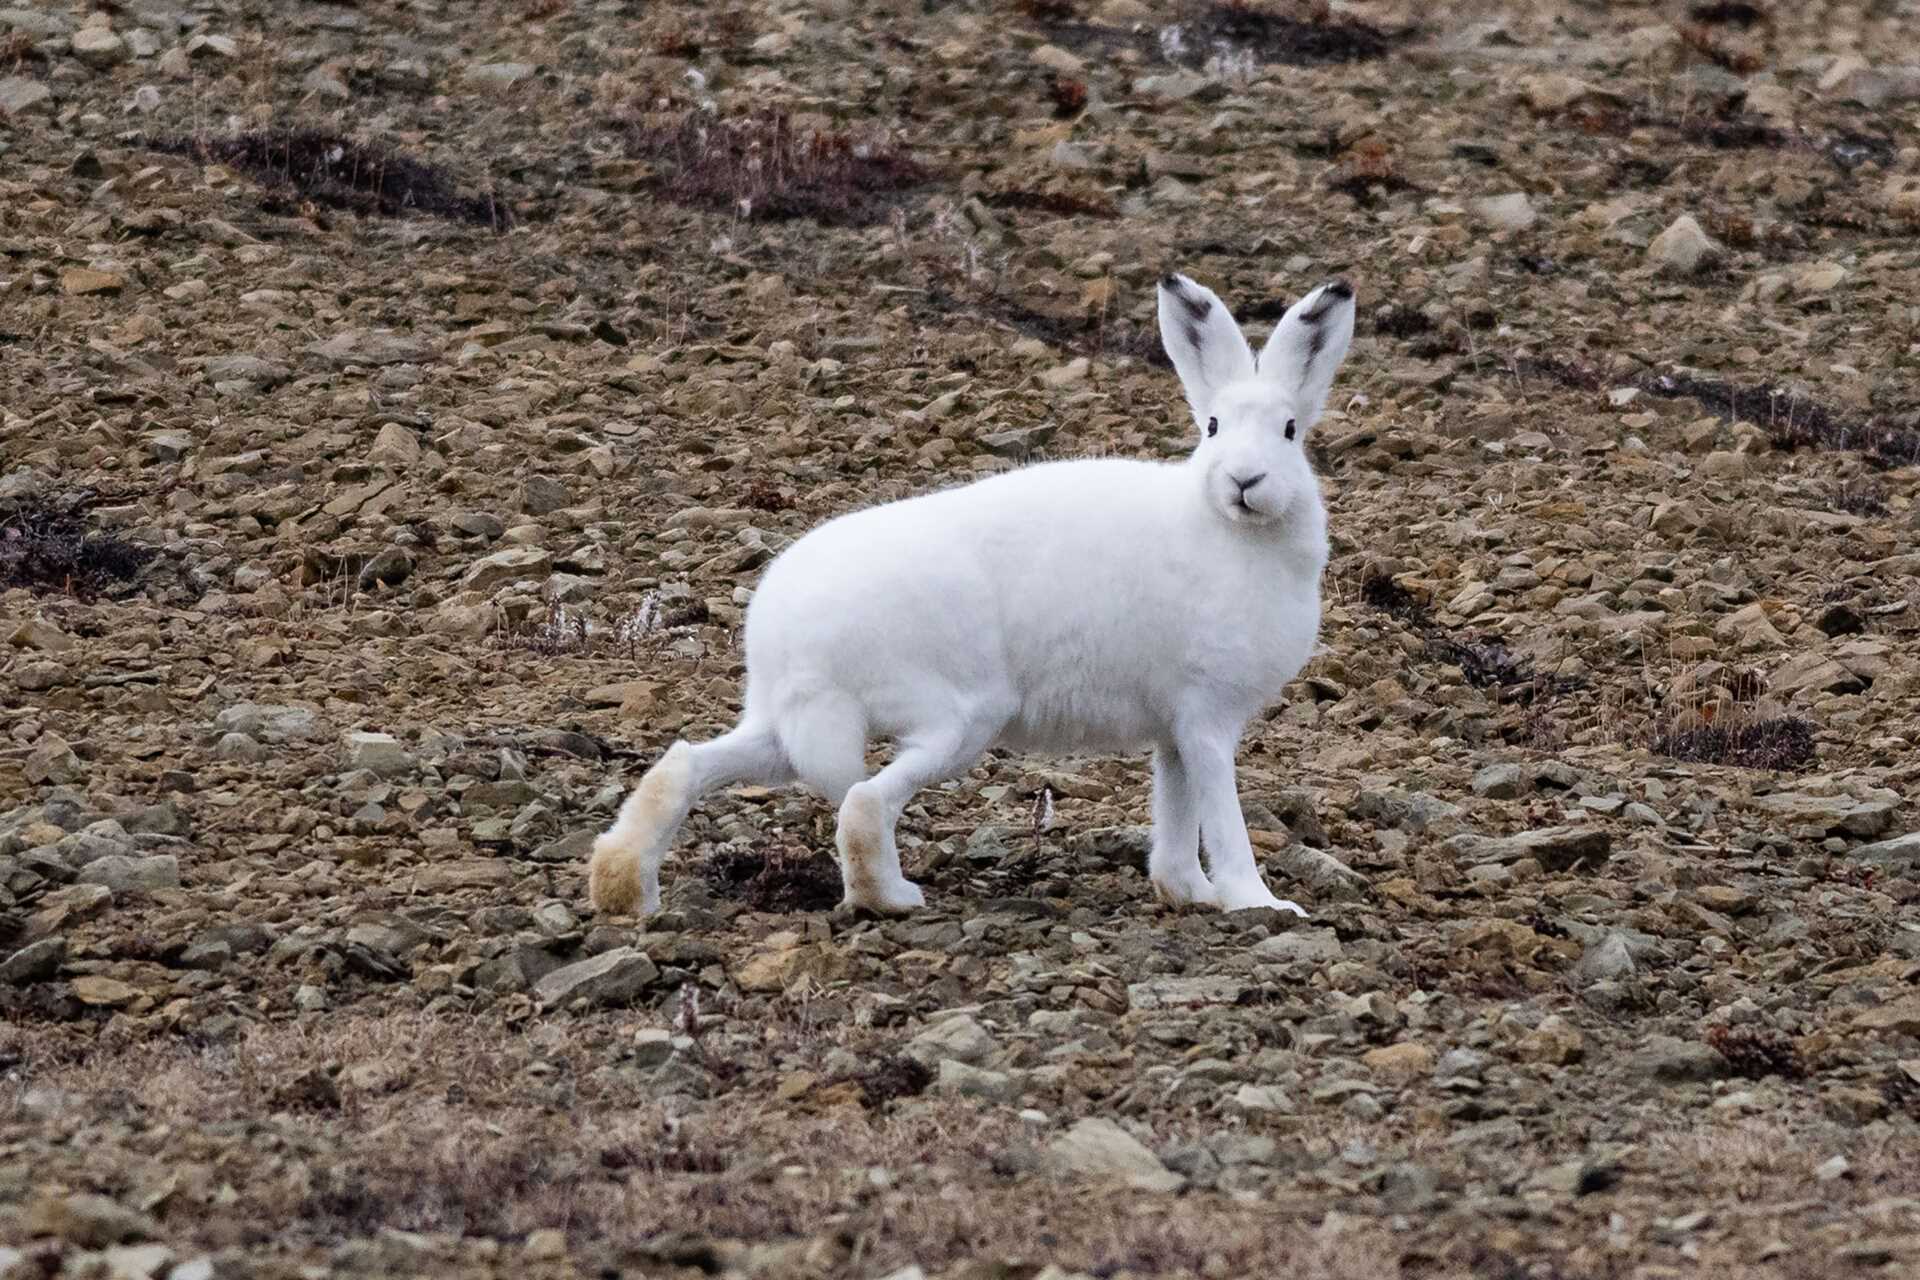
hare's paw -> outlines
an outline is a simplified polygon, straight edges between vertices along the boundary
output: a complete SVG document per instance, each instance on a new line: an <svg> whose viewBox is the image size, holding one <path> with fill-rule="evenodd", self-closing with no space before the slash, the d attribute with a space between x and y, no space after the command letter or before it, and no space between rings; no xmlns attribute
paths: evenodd
<svg viewBox="0 0 1920 1280"><path fill-rule="evenodd" d="M1277 898L1262 884L1257 881L1225 883L1217 886L1218 899L1217 904L1223 911L1235 911L1259 908L1267 908L1290 912L1302 918L1307 918L1308 913L1294 902Z"/></svg>
<svg viewBox="0 0 1920 1280"><path fill-rule="evenodd" d="M1216 893L1213 885L1197 867L1189 872L1169 871L1153 875L1152 882L1156 898L1166 905L1177 908L1192 905L1213 905L1216 901Z"/></svg>
<svg viewBox="0 0 1920 1280"><path fill-rule="evenodd" d="M898 867L898 855L884 808L878 797L861 786L851 790L840 812L836 834L844 885L843 905L886 914L903 914L924 906L924 895L920 887L904 877Z"/></svg>

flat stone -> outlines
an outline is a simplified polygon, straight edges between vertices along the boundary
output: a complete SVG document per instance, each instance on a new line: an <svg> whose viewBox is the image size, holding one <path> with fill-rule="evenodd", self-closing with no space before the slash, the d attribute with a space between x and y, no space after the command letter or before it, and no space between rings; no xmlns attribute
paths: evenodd
<svg viewBox="0 0 1920 1280"><path fill-rule="evenodd" d="M38 111L50 112L53 108L52 93L47 86L37 81L17 76L0 77L0 115L11 117Z"/></svg>
<svg viewBox="0 0 1920 1280"><path fill-rule="evenodd" d="M1464 863L1511 863L1530 857L1548 870L1563 871L1580 864L1597 865L1606 859L1610 850L1610 838L1605 829L1591 826L1567 826L1539 830L1506 837L1496 837L1467 833L1451 837L1439 847L1442 854Z"/></svg>
<svg viewBox="0 0 1920 1280"><path fill-rule="evenodd" d="M408 363L424 363L434 358L435 350L425 340L387 330L348 330L307 348L309 352L335 365L365 365L380 366Z"/></svg>
<svg viewBox="0 0 1920 1280"><path fill-rule="evenodd" d="M499 62L476 65L467 68L462 78L468 85L478 88L493 90L509 89L521 81L533 75L536 68L531 64L518 62Z"/></svg>
<svg viewBox="0 0 1920 1280"><path fill-rule="evenodd" d="M552 556L537 547L510 547L486 556L470 566L463 578L462 585L467 589L485 591L510 581L546 577L552 570Z"/></svg>
<svg viewBox="0 0 1920 1280"><path fill-rule="evenodd" d="M1339 960L1345 952L1334 930L1323 928L1296 928L1264 938L1253 947L1253 955L1260 960L1279 963L1308 962L1317 964Z"/></svg>
<svg viewBox="0 0 1920 1280"><path fill-rule="evenodd" d="M126 41L110 29L96 26L82 28L71 37L71 51L77 59L96 69L105 69L126 61L130 55Z"/></svg>
<svg viewBox="0 0 1920 1280"><path fill-rule="evenodd" d="M944 1059L950 1059L969 1065L977 1064L995 1052L999 1047L993 1036L973 1016L962 1014L944 1019L923 1031L906 1044L905 1055L930 1066Z"/></svg>
<svg viewBox="0 0 1920 1280"><path fill-rule="evenodd" d="M396 777L412 772L417 766L413 757L401 742L389 734L377 732L349 732L345 737L346 762L349 769L365 769L385 777Z"/></svg>
<svg viewBox="0 0 1920 1280"><path fill-rule="evenodd" d="M64 293L77 296L118 293L125 287L125 278L119 274L86 268L71 268L61 274L61 288Z"/></svg>
<svg viewBox="0 0 1920 1280"><path fill-rule="evenodd" d="M1755 805L1780 820L1791 824L1821 828L1829 832L1868 838L1880 836L1891 826L1894 813L1900 802L1898 794L1890 790L1876 789L1863 798L1850 795L1820 796L1797 792L1780 792L1756 798Z"/></svg>
<svg viewBox="0 0 1920 1280"><path fill-rule="evenodd" d="M1866 1010L1855 1018L1852 1025L1858 1030L1887 1032L1905 1036L1920 1036L1920 994L1909 994Z"/></svg>
<svg viewBox="0 0 1920 1280"><path fill-rule="evenodd" d="M628 1004L658 977L658 969L647 955L630 947L621 947L601 953L589 959L553 970L534 984L533 994L544 1005L551 1007L566 1005L577 999L584 999L596 1006Z"/></svg>
<svg viewBox="0 0 1920 1280"><path fill-rule="evenodd" d="M1184 1177L1166 1168L1157 1156L1113 1121L1098 1116L1082 1119L1049 1146L1041 1159L1044 1171L1057 1178L1113 1183L1134 1189L1157 1192L1178 1191L1185 1183Z"/></svg>
<svg viewBox="0 0 1920 1280"><path fill-rule="evenodd" d="M294 705L242 703L221 711L215 718L215 730L221 733L239 733L263 742L308 741L324 736L325 730L316 710Z"/></svg>
<svg viewBox="0 0 1920 1280"><path fill-rule="evenodd" d="M1127 989L1129 1005L1134 1011L1212 1006L1231 1006L1239 1001L1247 988L1245 981L1217 975L1192 978L1165 978L1130 984Z"/></svg>
<svg viewBox="0 0 1920 1280"><path fill-rule="evenodd" d="M181 882L177 857L171 854L134 857L110 853L90 862L79 871L78 882L104 885L117 896L129 892L142 892L179 887Z"/></svg>
<svg viewBox="0 0 1920 1280"><path fill-rule="evenodd" d="M56 936L41 939L17 950L0 963L0 985L23 985L48 980L56 976L66 957L67 945L64 938Z"/></svg>
<svg viewBox="0 0 1920 1280"><path fill-rule="evenodd" d="M1880 868L1890 874L1900 874L1920 869L1920 831L1855 848L1846 856L1850 859Z"/></svg>

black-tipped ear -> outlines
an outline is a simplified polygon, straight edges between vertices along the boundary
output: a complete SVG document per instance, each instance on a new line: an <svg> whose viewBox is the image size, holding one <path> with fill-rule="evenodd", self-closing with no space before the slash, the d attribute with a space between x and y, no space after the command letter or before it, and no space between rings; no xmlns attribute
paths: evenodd
<svg viewBox="0 0 1920 1280"><path fill-rule="evenodd" d="M1209 404L1221 388L1235 380L1254 375L1254 356L1237 323L1215 293L1185 276L1171 272L1161 279L1158 292L1158 317L1163 345L1180 378L1197 423L1203 421Z"/></svg>
<svg viewBox="0 0 1920 1280"><path fill-rule="evenodd" d="M1279 382L1293 393L1306 415L1302 427L1311 426L1321 415L1334 378L1350 346L1356 309L1354 288L1348 280L1338 278L1315 289L1286 312L1266 344L1259 361L1261 376Z"/></svg>

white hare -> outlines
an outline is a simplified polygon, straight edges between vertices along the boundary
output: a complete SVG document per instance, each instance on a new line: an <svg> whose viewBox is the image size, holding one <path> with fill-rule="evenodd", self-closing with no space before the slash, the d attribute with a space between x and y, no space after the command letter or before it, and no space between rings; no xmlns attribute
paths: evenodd
<svg viewBox="0 0 1920 1280"><path fill-rule="evenodd" d="M1150 880L1163 901L1238 909L1271 906L1307 914L1268 891L1252 851L1237 793L1234 752L1246 725L1300 670L1319 635L1321 578L1328 554L1324 504L1303 447L1352 338L1355 294L1345 280L1322 284L1286 312L1258 357L1217 295L1180 274L1159 282L1161 339L1183 384L1199 436L1185 461L1074 460L1045 463L831 519L791 545L768 568L746 614L744 713L734 730L700 745L677 740L643 777L591 853L590 898L600 912L657 911L661 860L699 796L725 784L806 782L838 808L836 839L847 905L898 913L923 905L922 890L902 874L893 827L916 790L963 773L990 747L1061 753L1154 750ZM892 761L868 778L863 755L870 735L895 739ZM1211 878L1199 861L1204 837Z"/></svg>

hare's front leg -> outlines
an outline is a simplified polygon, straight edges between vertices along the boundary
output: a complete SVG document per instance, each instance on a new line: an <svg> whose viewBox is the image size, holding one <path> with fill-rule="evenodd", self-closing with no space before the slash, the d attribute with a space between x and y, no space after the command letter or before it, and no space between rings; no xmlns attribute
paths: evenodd
<svg viewBox="0 0 1920 1280"><path fill-rule="evenodd" d="M1253 854L1238 796L1233 757L1234 738L1182 741L1180 753L1198 796L1201 832L1206 845L1215 904L1228 911L1260 907L1278 908L1305 917L1308 912L1291 901L1279 899L1267 889Z"/></svg>
<svg viewBox="0 0 1920 1280"><path fill-rule="evenodd" d="M1158 748L1154 755L1151 848L1148 865L1149 877L1158 899L1176 907L1195 903L1208 904L1214 902L1214 888L1202 869L1199 850L1200 824L1197 800L1188 772L1177 750L1169 745Z"/></svg>

